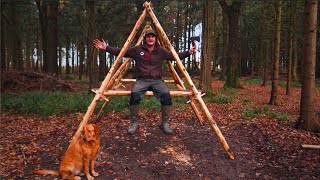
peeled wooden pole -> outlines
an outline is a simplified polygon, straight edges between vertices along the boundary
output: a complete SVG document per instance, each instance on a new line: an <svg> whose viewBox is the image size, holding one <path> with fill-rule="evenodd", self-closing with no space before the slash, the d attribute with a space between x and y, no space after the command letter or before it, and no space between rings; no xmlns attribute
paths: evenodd
<svg viewBox="0 0 320 180"><path fill-rule="evenodd" d="M127 51L131 43L143 21L146 15L146 9L144 9L128 38L120 52L115 61L101 85L93 100L89 106L86 113L85 114L82 121L79 126L78 129L73 137L71 142L69 146L70 147L78 140L80 136L84 126L86 125L89 119L93 113L95 107L96 107L98 100L99 102L100 97L106 89L109 81L114 73L114 71L118 68L121 61L121 60Z"/></svg>
<svg viewBox="0 0 320 180"><path fill-rule="evenodd" d="M300 145L304 148L309 149L320 149L320 145L313 145L305 144Z"/></svg>
<svg viewBox="0 0 320 180"><path fill-rule="evenodd" d="M181 90L186 90L185 86L184 86L183 82L174 68L174 67L171 62L172 61L167 61L168 65L169 68L174 79L176 83L177 88ZM196 104L195 100L191 98L191 102L190 104L194 112L197 117L197 118L202 126L204 121L202 116L196 105ZM158 36L160 37L158 38L163 48L165 46L164 44L164 40L162 36ZM160 33L158 29L157 28L156 30L159 35Z"/></svg>
<svg viewBox="0 0 320 180"><path fill-rule="evenodd" d="M161 33L158 35L162 36L168 45L168 47L169 51L173 54L174 58L176 61L178 66L182 72L191 88L192 91L195 97L198 101L204 112L211 127L215 132L223 146L224 149L229 156L230 159L234 159L234 156L227 143L225 139L217 125L200 95L200 94L193 83L191 79L191 78L187 72L178 56L178 55L171 44L167 36L159 22L154 13L149 2L145 2L144 5L145 8L149 14L155 26L158 30Z"/></svg>
<svg viewBox="0 0 320 180"><path fill-rule="evenodd" d="M109 90L105 92L104 91L103 95L108 96L126 96L131 95L131 91L127 90ZM177 91L171 90L170 93L171 96L191 96L194 94L190 91ZM152 91L146 91L145 95L148 96L152 96L154 95ZM96 92L94 89L91 91Z"/></svg>
<svg viewBox="0 0 320 180"><path fill-rule="evenodd" d="M119 81L124 82L136 82L136 79L122 79ZM164 82L169 83L175 83L175 81L173 80L163 80Z"/></svg>

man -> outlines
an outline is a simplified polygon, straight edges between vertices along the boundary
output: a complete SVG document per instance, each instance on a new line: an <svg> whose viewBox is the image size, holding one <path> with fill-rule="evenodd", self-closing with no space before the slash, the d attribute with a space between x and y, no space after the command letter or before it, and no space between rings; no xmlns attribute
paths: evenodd
<svg viewBox="0 0 320 180"><path fill-rule="evenodd" d="M136 63L135 70L136 74L136 81L131 90L131 95L129 105L131 120L131 124L127 134L131 135L134 134L138 126L138 118L139 106L140 102L144 95L147 90L153 91L154 95L159 99L161 104L162 120L160 127L165 134L171 134L174 132L170 127L169 120L169 116L172 103L169 89L166 84L162 79L162 72L163 62L166 60L174 60L173 55L166 49L161 47L157 41L157 36L154 30L150 29L145 32L143 44L128 49L128 50L124 56L129 57L134 59ZM107 46L104 40L95 39L93 42L95 47L106 51L114 55L118 55L122 49ZM189 51L186 51L178 54L181 60L185 58L196 52L196 48L192 47Z"/></svg>

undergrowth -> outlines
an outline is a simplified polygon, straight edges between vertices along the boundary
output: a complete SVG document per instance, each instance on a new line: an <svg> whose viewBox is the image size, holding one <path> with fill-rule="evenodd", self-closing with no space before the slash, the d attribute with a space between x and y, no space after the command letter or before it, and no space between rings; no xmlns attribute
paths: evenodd
<svg viewBox="0 0 320 180"><path fill-rule="evenodd" d="M247 108L242 112L242 118L245 119L251 119L255 117L264 116L269 117L267 118L275 119L280 121L289 122L289 118L287 114L285 113L281 113L273 111L270 111L268 107L266 106L264 106L260 108L255 107Z"/></svg>
<svg viewBox="0 0 320 180"><path fill-rule="evenodd" d="M230 88L221 88L218 93L214 93L212 92L206 93L205 97L208 101L210 103L225 104L233 102L233 99L236 92L236 89Z"/></svg>
<svg viewBox="0 0 320 180"><path fill-rule="evenodd" d="M9 112L11 113L34 114L43 117L68 113L85 112L94 98L94 94L82 93L70 93L58 91L54 92L27 92L23 94L19 95L14 95L6 93L1 94L1 113ZM113 111L118 112L122 111L127 108L128 108L129 96L115 96L110 99L105 109L106 112ZM145 97L141 102L141 108L150 109L160 109L160 102L154 97ZM173 98L173 103L176 108L181 111L185 109L186 98ZM96 106L94 112L97 113L99 112L102 106L105 101L99 101Z"/></svg>
<svg viewBox="0 0 320 180"><path fill-rule="evenodd" d="M263 83L263 79L259 77L253 77L255 78L246 79L244 82L249 85L261 85ZM301 87L301 83L298 81L291 81L291 87ZM284 87L288 86L287 85L287 81L285 80L279 80L278 82L279 86ZM271 85L272 83L269 79L266 83L267 85Z"/></svg>

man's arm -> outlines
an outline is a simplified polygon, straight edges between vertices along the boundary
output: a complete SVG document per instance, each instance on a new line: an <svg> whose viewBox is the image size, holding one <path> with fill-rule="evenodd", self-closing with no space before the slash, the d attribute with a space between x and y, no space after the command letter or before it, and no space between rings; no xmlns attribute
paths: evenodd
<svg viewBox="0 0 320 180"><path fill-rule="evenodd" d="M95 39L93 42L93 43L96 48L104 50L109 53L115 55L119 55L119 54L121 50L120 48L112 47L107 45L105 41L104 42L103 38L101 42L99 39ZM130 47L124 56L127 57L133 58L133 51L135 51L131 48Z"/></svg>
<svg viewBox="0 0 320 180"><path fill-rule="evenodd" d="M190 56L191 55L196 52L196 48L197 47L193 46L192 47L190 50L182 52L179 52L178 55L180 59L185 59L185 58ZM166 50L167 54L167 59L173 61L174 59L174 58L171 53L170 51Z"/></svg>

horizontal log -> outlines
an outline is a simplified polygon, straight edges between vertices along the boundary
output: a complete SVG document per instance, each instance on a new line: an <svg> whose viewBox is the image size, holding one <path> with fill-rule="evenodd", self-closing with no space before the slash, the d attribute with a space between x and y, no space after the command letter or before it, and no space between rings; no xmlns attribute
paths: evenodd
<svg viewBox="0 0 320 180"><path fill-rule="evenodd" d="M102 94L105 96L127 96L131 95L131 91L121 90L109 90ZM170 91L170 95L173 96L191 96L194 94L190 91L178 91L178 90L176 91L172 90L174 91ZM145 95L148 96L152 96L154 95L152 91L146 91ZM96 93L97 93L96 89L92 89L93 92Z"/></svg>
<svg viewBox="0 0 320 180"><path fill-rule="evenodd" d="M121 79L121 82L134 82L137 80L135 79ZM164 80L164 82L169 83L173 83L176 81L172 80Z"/></svg>

